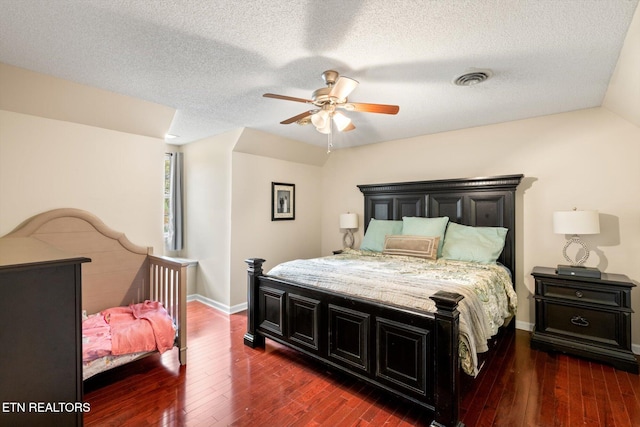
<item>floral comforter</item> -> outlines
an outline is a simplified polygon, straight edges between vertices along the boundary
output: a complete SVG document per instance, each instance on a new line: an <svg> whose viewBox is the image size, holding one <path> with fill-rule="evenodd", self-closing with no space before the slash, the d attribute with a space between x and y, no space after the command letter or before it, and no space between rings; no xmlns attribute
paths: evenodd
<svg viewBox="0 0 640 427"><path fill-rule="evenodd" d="M460 343L459 350L463 371L475 377L479 371L477 354L488 350L487 343L503 324L505 319L516 313L517 299L509 273L503 266L437 259L437 261L411 257L384 255L380 253L346 249L342 254L319 258L285 262L273 268L267 274L296 282L362 298L429 312L435 312L435 303L428 297L440 290L458 293L465 297L457 306L460 313Z"/></svg>

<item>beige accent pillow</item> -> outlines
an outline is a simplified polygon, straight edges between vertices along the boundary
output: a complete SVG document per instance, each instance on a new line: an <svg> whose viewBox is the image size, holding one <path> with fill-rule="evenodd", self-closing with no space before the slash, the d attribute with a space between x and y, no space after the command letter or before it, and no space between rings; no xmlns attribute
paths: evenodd
<svg viewBox="0 0 640 427"><path fill-rule="evenodd" d="M436 236L391 235L386 235L383 250L383 254L394 255L400 255L417 257L436 260L437 256L437 251L440 237Z"/></svg>

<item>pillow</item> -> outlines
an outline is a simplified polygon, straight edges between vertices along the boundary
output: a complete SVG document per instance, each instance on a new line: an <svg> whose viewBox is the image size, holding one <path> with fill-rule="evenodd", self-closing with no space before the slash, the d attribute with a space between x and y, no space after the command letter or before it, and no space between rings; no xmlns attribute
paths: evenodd
<svg viewBox="0 0 640 427"><path fill-rule="evenodd" d="M437 250L440 238L436 237L400 235L388 235L385 239L383 251L383 254L394 255L399 255L410 256L435 260L437 257Z"/></svg>
<svg viewBox="0 0 640 427"><path fill-rule="evenodd" d="M371 251L382 252L386 235L397 235L402 233L403 221L385 220L376 220L372 218L370 222L364 237L360 246L360 250L367 250Z"/></svg>
<svg viewBox="0 0 640 427"><path fill-rule="evenodd" d="M446 233L442 253L443 258L454 260L477 262L487 264L491 264L496 262L502 251L505 243L505 239L508 229L501 227L477 227L467 226L451 222L448 227Z"/></svg>
<svg viewBox="0 0 640 427"><path fill-rule="evenodd" d="M445 217L428 218L418 217L403 217L403 223L402 234L407 235L422 236L439 237L439 244L437 254L438 258L442 256L442 250L446 227L450 217L443 216Z"/></svg>

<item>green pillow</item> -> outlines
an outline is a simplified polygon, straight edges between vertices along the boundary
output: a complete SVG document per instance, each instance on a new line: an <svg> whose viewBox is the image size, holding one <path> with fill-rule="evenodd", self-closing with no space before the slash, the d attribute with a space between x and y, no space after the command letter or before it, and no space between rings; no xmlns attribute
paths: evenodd
<svg viewBox="0 0 640 427"><path fill-rule="evenodd" d="M445 237L442 254L443 258L455 260L477 262L487 264L495 263L503 250L508 229L501 227L475 227L462 225L451 222L448 226Z"/></svg>
<svg viewBox="0 0 640 427"><path fill-rule="evenodd" d="M385 239L386 235L397 235L402 233L403 221L385 220L377 220L372 218L370 222L360 247L361 250L366 250L379 252L383 251Z"/></svg>
<svg viewBox="0 0 640 427"><path fill-rule="evenodd" d="M438 247L437 256L441 258L445 231L449 218L445 216L443 217L430 218L416 217L403 217L403 222L402 235L408 235L438 237L440 238Z"/></svg>

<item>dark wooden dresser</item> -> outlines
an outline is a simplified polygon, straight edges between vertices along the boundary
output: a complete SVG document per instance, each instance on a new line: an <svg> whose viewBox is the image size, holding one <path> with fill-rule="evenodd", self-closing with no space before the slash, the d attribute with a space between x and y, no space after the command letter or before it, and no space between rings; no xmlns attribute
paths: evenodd
<svg viewBox="0 0 640 427"><path fill-rule="evenodd" d="M2 238L0 244L0 425L59 426L69 426L82 425L82 342L81 319L81 264L91 259L65 254L34 238Z"/></svg>
<svg viewBox="0 0 640 427"><path fill-rule="evenodd" d="M555 268L535 267L532 272L535 282L535 326L531 341L532 348L548 351L558 351L592 359L612 365L619 369L637 374L639 370L638 360L631 350L631 292L635 285L626 275L603 273L600 279L562 275L556 274Z"/></svg>

